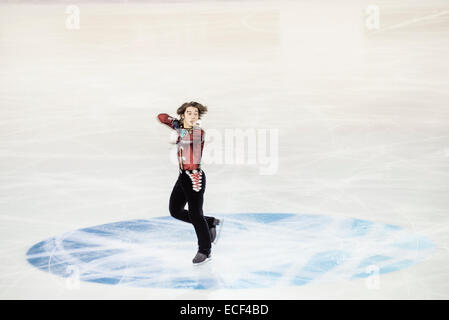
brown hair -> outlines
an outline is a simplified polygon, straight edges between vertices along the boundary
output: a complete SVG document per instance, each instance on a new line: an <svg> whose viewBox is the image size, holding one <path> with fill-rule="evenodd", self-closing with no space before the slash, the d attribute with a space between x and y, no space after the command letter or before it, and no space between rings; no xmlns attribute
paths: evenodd
<svg viewBox="0 0 449 320"><path fill-rule="evenodd" d="M198 118L201 119L201 116L206 113L207 113L208 109L207 106L205 106L197 102L193 101L189 102L187 102L181 105L177 110L177 114L180 116L185 113L185 110L189 107L194 107L198 109Z"/></svg>

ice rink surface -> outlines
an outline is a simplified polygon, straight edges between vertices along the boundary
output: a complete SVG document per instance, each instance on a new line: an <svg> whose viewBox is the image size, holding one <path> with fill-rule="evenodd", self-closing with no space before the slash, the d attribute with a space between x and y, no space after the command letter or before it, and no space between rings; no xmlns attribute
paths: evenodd
<svg viewBox="0 0 449 320"><path fill-rule="evenodd" d="M188 1L160 2L153 1L79 2L73 8L66 2L3 1L0 5L0 258L0 299L445 299L449 298L449 108L449 4L445 1L375 1ZM205 214L225 217L237 213L289 213L339 219L359 219L381 225L393 225L430 240L434 250L425 260L397 271L380 274L375 287L364 277L294 285L279 282L256 288L231 288L219 285L209 289L136 287L83 281L75 283L69 278L39 269L26 260L30 248L47 239L90 227L131 221L152 221L168 215L168 199L178 174L170 130L156 121L158 112L174 114L178 106L193 99L210 107L201 124L208 134L203 168L208 176L204 207ZM270 146L272 170L262 175L260 171L270 165L259 151L246 147L248 160L238 164L216 151L225 150L226 132L277 132ZM240 241L225 229L212 261L193 274L225 272L227 263L232 270L233 260L220 255L220 245L244 259L245 238ZM180 254L183 264L195 255L194 243ZM327 232L322 232L322 241L310 243L317 251L325 250ZM268 259L259 253L261 265ZM354 240L354 248L365 247ZM282 223L275 226L282 233Z"/></svg>

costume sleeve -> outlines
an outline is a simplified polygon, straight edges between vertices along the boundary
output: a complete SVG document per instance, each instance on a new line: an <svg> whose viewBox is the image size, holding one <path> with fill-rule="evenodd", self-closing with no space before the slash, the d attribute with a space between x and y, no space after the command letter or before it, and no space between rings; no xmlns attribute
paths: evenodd
<svg viewBox="0 0 449 320"><path fill-rule="evenodd" d="M172 117L167 114L163 113L160 114L158 114L158 120L162 123L168 126L173 129L177 129L180 128L180 121Z"/></svg>

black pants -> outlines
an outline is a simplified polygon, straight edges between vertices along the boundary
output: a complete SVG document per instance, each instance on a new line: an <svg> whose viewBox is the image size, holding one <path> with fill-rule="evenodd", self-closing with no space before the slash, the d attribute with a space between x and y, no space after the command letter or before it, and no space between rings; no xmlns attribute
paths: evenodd
<svg viewBox="0 0 449 320"><path fill-rule="evenodd" d="M192 180L186 171L181 171L173 189L170 198L169 205L169 209L171 216L182 221L193 224L198 240L199 251L205 254L209 254L211 249L211 241L209 228L213 226L214 218L205 216L203 214L203 200L206 184L206 175L200 168L201 174L201 187L195 189ZM184 209L187 202L188 204L188 210Z"/></svg>

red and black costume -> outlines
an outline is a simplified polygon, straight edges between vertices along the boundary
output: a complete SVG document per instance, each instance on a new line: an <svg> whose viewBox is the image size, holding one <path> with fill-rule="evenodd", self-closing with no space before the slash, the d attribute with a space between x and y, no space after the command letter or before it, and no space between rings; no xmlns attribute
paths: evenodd
<svg viewBox="0 0 449 320"><path fill-rule="evenodd" d="M204 195L206 184L206 176L204 172L201 168L201 159L204 146L204 141L205 131L198 127L189 129L185 129L180 121L164 113L158 115L159 121L164 124L177 131L178 135L177 142L178 151L179 175L170 197L169 206L170 214L175 218L193 224L198 240L199 251L207 255L210 253L211 245L211 241L209 229L213 227L214 217L208 217L203 215L203 209ZM187 202L189 210L184 209Z"/></svg>

